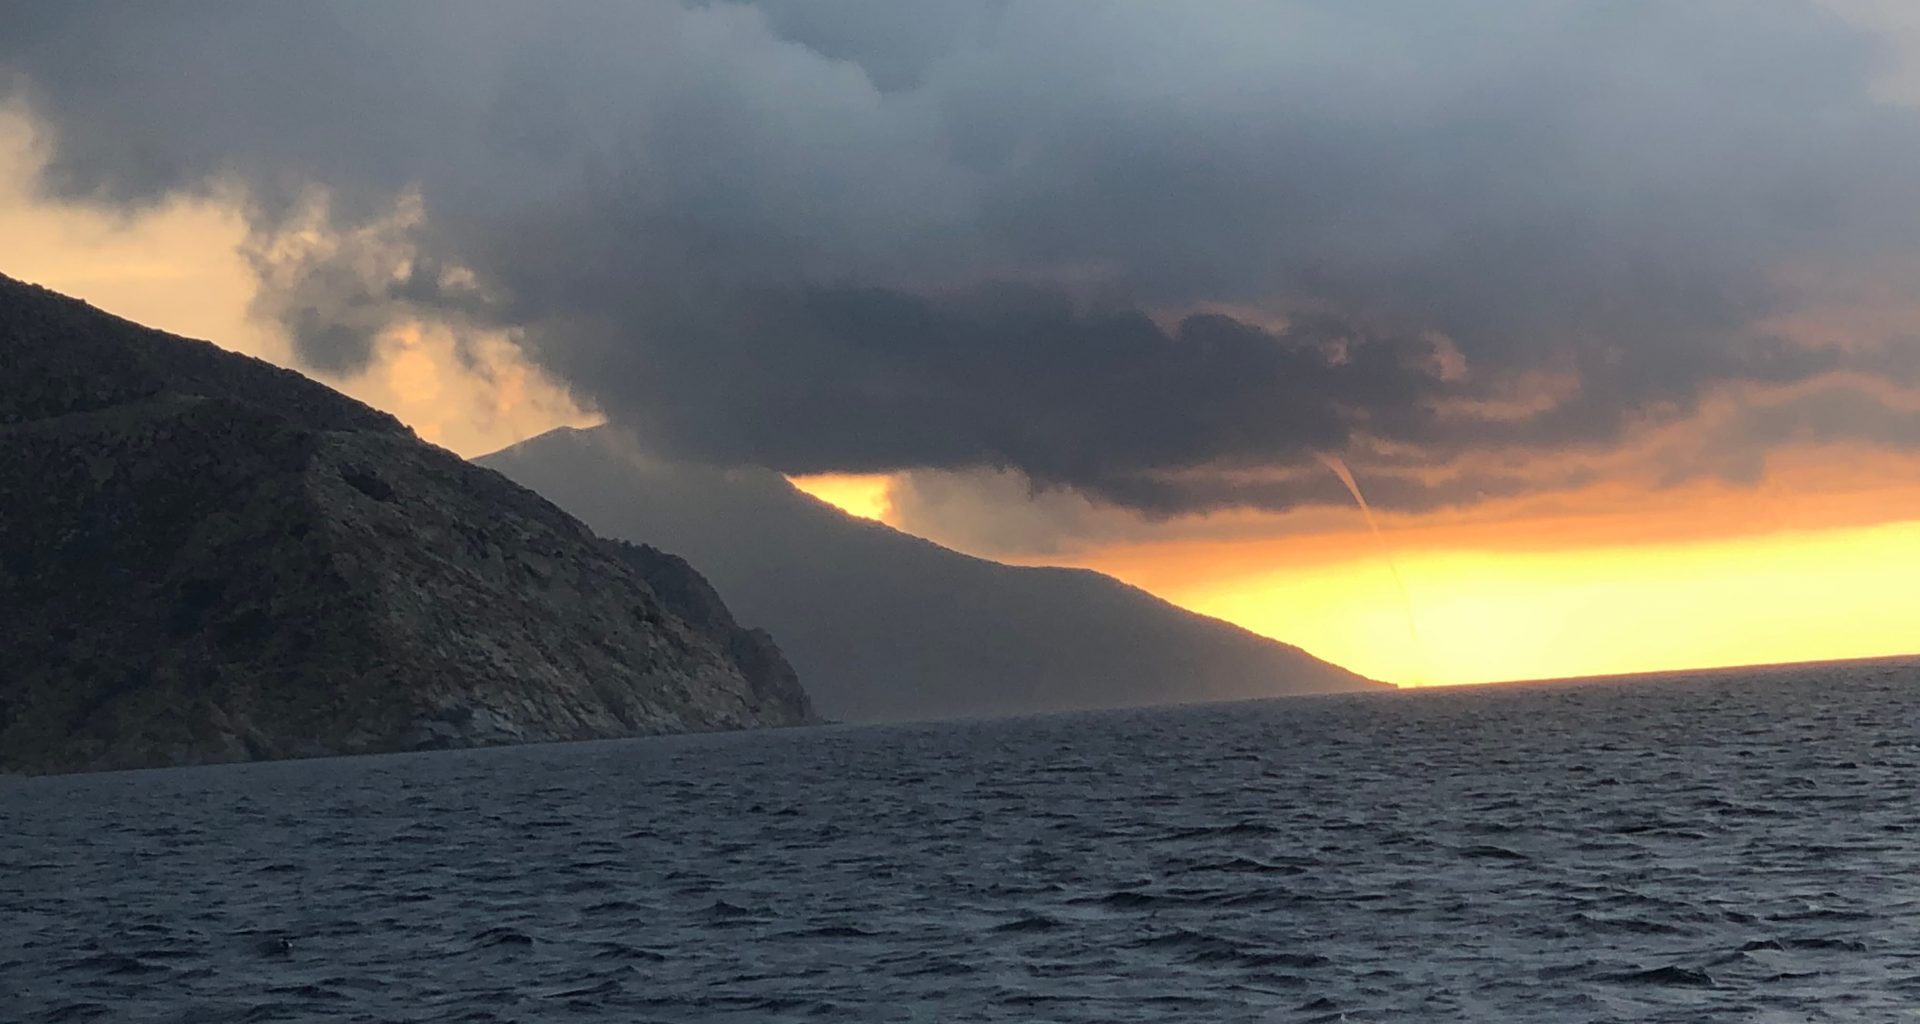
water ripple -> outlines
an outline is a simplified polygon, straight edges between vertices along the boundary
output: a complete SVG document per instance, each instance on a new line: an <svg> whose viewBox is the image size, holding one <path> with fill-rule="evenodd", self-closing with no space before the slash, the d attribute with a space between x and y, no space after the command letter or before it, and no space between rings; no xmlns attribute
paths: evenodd
<svg viewBox="0 0 1920 1024"><path fill-rule="evenodd" d="M1895 1019L1920 1002L1920 876L1911 870L1920 778L1920 675L1911 664L1729 674L1683 681L1375 695L887 728L841 728L0 781L0 1020L795 1021L1614 1021Z"/></svg>

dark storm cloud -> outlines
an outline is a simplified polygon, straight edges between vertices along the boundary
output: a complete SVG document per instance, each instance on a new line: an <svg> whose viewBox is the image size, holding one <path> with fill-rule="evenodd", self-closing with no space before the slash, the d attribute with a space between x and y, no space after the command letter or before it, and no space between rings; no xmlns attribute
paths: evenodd
<svg viewBox="0 0 1920 1024"><path fill-rule="evenodd" d="M1152 512L1341 499L1324 484L1258 483L1252 471L1343 450L1385 474L1380 502L1413 509L1526 487L1527 474L1415 474L1481 450L1604 448L1633 426L1684 419L1711 389L1738 381L1794 382L1843 365L1772 338L1755 325L1807 298L1778 287L1782 270L1911 259L1920 207L1920 124L1868 93L1884 55L1873 39L1809 2L1104 4L782 3L734 4L7 4L0 63L55 139L48 189L128 205L222 181L246 186L264 239L290 221L311 185L329 189L338 225L363 224L413 193L425 215L401 234L405 273L368 272L364 253L263 268L263 307L284 318L315 366L351 367L386 318L422 312L520 329L533 357L615 418L685 455L797 471L1002 467ZM1542 374L1572 375L1567 392L1521 416L1477 413ZM474 288L448 289L449 268L471 271Z"/></svg>

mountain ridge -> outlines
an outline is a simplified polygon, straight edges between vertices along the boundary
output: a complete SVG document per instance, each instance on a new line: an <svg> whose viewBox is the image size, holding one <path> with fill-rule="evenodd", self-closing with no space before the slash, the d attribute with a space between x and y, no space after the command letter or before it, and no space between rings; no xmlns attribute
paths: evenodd
<svg viewBox="0 0 1920 1024"><path fill-rule="evenodd" d="M803 493L773 471L697 466L662 458L616 428L561 428L476 459L541 492L607 535L646 536L695 560L744 614L770 628L805 679L824 715L858 721L890 721L1388 688L1291 646L1187 609L1090 569L998 564L844 512Z"/></svg>

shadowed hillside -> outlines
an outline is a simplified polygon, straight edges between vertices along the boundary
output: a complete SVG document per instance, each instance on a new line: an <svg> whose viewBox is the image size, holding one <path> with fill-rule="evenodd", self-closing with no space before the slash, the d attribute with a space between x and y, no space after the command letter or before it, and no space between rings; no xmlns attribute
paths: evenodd
<svg viewBox="0 0 1920 1024"><path fill-rule="evenodd" d="M798 668L823 714L853 720L891 720L1271 696L1382 686L1299 651L1224 622L1189 612L1103 575L1083 570L1013 567L962 554L838 510L803 494L776 473L686 466L652 458L616 431L559 429L479 460L549 497L605 534L648 539L684 554L701 567L745 618L766 625Z"/></svg>

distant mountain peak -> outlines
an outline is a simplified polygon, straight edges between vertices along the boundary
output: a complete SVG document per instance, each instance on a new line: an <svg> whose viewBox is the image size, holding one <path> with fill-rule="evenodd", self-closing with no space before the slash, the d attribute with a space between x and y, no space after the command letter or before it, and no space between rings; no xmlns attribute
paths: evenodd
<svg viewBox="0 0 1920 1024"><path fill-rule="evenodd" d="M645 538L693 558L743 616L770 629L801 673L823 714L849 720L895 720L1259 697L1385 687L1305 653L1223 621L1188 612L1137 588L1090 570L1010 566L955 551L821 503L771 471L692 465L659 457L611 426L554 431L478 459L556 501L607 535Z"/></svg>

